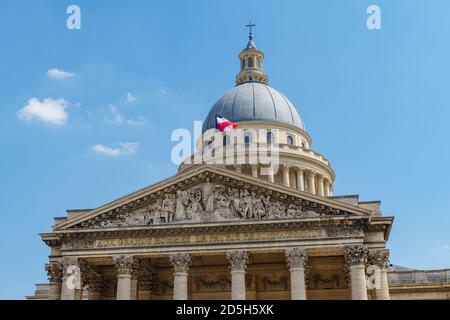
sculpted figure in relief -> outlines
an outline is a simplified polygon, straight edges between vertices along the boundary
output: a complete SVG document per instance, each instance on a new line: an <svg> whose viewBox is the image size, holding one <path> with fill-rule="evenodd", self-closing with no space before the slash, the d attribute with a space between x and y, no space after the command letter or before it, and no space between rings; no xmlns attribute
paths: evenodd
<svg viewBox="0 0 450 320"><path fill-rule="evenodd" d="M204 184L195 186L188 189L166 194L152 203L143 208L116 216L111 219L102 221L93 221L94 227L101 228L136 225L151 225L182 221L200 222L211 221L219 221L229 219L278 219L319 216L320 213L300 205L279 200L277 201L271 200L269 195L265 196L252 191L211 183L208 178Z"/></svg>

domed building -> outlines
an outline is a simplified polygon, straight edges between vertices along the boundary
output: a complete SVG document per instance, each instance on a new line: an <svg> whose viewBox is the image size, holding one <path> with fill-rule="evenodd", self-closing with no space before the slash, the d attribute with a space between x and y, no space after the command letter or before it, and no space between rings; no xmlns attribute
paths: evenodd
<svg viewBox="0 0 450 320"><path fill-rule="evenodd" d="M65 217L56 217L51 231L39 235L50 248L49 260L45 267L50 282L37 285L36 293L27 299L71 300L78 299L98 300L219 299L243 300L248 299L362 299L449 298L450 272L446 270L427 272L389 267L389 251L386 247L394 217L381 214L379 201L360 201L357 195L333 196L334 172L328 159L314 150L299 111L285 95L269 85L268 77L264 72L264 53L257 49L250 31L249 43L239 55L240 67L235 86L217 101L206 116L201 135L196 143L197 152L182 163L176 175L96 208L84 210L67 210ZM234 129L218 131L218 118L227 120Z"/></svg>
<svg viewBox="0 0 450 320"><path fill-rule="evenodd" d="M306 191L322 197L328 197L332 195L335 175L327 158L311 149L312 142L311 138L307 133L302 119L298 111L285 95L268 85L268 76L263 72L264 53L257 49L250 33L250 39L245 49L239 54L240 66L240 71L236 78L236 86L225 94L213 105L204 122L202 130L203 135L197 143L197 150L203 154L204 162L216 163L210 156L205 158L205 150L211 149L211 135L216 134L215 141L220 142L214 148L215 154L212 158L222 158L225 153L223 149L232 146L237 150L238 144L244 144L240 151L232 150L235 158L232 164L222 166L230 169L234 169L239 173L247 174L302 191ZM252 164L247 161L235 161L249 156L249 152L257 152L260 147L266 148L269 143L272 151L277 153L277 167L273 170L260 170L268 166L255 159ZM237 124L241 130L241 141L229 141L228 137L229 133L224 132L221 137L217 138L216 119L217 114ZM194 155L186 161L190 164L195 164L194 158L199 155ZM180 170L181 172L190 166L185 163Z"/></svg>

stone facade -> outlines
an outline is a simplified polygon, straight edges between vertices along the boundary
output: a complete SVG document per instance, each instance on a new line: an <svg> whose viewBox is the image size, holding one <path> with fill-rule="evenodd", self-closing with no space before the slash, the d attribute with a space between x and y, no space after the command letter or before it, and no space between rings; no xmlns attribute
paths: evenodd
<svg viewBox="0 0 450 320"><path fill-rule="evenodd" d="M409 289L402 282L394 283L388 272L389 252L386 247L394 217L384 217L379 209L379 202L359 202L356 196L333 197L335 174L328 159L311 149L312 142L295 107L279 92L267 86L269 80L263 71L264 54L256 48L251 38L245 50L240 54L241 70L236 80L235 98L230 100L227 94L211 110L206 123L214 123L215 107L233 110L237 95L245 101L236 120L246 139L228 144L229 132L221 133L214 141L205 130L197 142L197 152L181 164L175 176L92 210L70 210L66 218L57 218L51 232L41 234L41 238L51 249L47 269L49 284L38 286L36 294L28 299L74 300L85 299L91 300L226 299L240 300L249 299L385 299L408 296ZM275 169L258 157L256 162L214 164L223 149L235 159L247 159L255 153L253 148L262 146L278 156ZM415 285L410 297L417 297L421 292ZM244 109L252 110L253 118L244 113ZM214 146L220 139L224 145Z"/></svg>

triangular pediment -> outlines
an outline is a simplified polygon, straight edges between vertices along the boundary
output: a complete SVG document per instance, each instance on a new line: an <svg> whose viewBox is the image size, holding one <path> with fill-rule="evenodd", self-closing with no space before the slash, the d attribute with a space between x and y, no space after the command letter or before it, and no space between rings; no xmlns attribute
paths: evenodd
<svg viewBox="0 0 450 320"><path fill-rule="evenodd" d="M75 229L106 229L110 228L148 226L165 224L218 222L223 221L292 219L297 218L311 218L329 216L366 216L370 214L369 210L350 205L289 188L241 174L219 167L203 165L177 175L71 219L67 220L56 225L54 230Z"/></svg>

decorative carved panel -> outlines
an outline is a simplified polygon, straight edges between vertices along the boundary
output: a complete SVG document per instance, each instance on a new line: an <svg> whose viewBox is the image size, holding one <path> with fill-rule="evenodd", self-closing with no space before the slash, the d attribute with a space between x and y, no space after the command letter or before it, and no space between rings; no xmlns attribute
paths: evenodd
<svg viewBox="0 0 450 320"><path fill-rule="evenodd" d="M253 186L241 182L231 185L224 183L211 182L210 178L204 178L204 182L182 188L168 188L163 192L159 192L110 211L83 222L74 228L109 228L127 226L144 226L177 223L196 223L239 220L264 220L298 218L309 218L313 217L350 215L350 213L299 198Z"/></svg>

